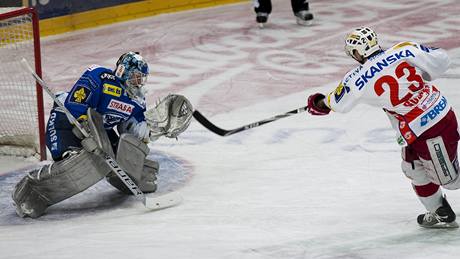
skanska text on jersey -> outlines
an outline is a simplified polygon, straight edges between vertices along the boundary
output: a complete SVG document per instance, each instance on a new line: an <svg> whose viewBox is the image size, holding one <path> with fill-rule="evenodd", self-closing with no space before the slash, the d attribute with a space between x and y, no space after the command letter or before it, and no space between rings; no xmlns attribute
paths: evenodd
<svg viewBox="0 0 460 259"><path fill-rule="evenodd" d="M365 86L367 82L373 78L374 76L380 72L386 67L404 58L413 57L415 58L415 56L411 51L407 49L408 50L402 50L398 53L393 54L386 57L385 58L378 61L363 73L361 75L355 82L355 84L358 88L360 90Z"/></svg>

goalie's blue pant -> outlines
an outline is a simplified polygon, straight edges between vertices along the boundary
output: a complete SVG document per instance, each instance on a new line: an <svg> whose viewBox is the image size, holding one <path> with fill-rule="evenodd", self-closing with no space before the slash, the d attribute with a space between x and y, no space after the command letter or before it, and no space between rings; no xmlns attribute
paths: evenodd
<svg viewBox="0 0 460 259"><path fill-rule="evenodd" d="M65 114L52 109L48 120L46 134L46 144L49 150L54 161L62 160L62 154L73 148L81 148L81 140L76 137L72 132L73 127L68 120Z"/></svg>
<svg viewBox="0 0 460 259"><path fill-rule="evenodd" d="M73 134L72 129L73 127L70 123L67 117L64 113L57 111L53 108L50 113L47 125L46 132L46 144L49 150L54 161L58 161L62 159L63 154L67 151L74 149L78 149L82 147L81 141L78 137ZM116 147L119 137L117 133L112 129L106 131L113 147Z"/></svg>

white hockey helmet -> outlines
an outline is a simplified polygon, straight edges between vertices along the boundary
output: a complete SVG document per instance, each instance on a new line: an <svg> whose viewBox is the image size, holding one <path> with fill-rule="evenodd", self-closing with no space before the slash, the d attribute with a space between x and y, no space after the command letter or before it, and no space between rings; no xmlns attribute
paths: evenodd
<svg viewBox="0 0 460 259"><path fill-rule="evenodd" d="M362 56L366 58L375 52L382 48L379 46L376 33L371 29L367 27L361 27L356 29L352 32L348 34L345 40L345 52L349 55L353 57L353 51L355 50Z"/></svg>

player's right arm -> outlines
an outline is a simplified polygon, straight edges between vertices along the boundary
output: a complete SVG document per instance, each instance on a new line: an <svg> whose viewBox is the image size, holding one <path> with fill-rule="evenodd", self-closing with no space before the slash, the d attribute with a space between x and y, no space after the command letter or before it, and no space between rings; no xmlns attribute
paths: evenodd
<svg viewBox="0 0 460 259"><path fill-rule="evenodd" d="M414 66L422 70L422 76L424 80L431 81L435 80L445 72L446 72L449 67L451 62L448 56L446 51L440 48L429 47L413 42L402 42L392 47L392 49L395 49L404 47L413 52L413 55L408 55L408 62Z"/></svg>
<svg viewBox="0 0 460 259"><path fill-rule="evenodd" d="M325 103L332 111L336 112L345 113L350 111L357 103L356 97L352 92L352 88L341 81L334 91L332 91L326 96Z"/></svg>
<svg viewBox="0 0 460 259"><path fill-rule="evenodd" d="M331 110L335 112L345 113L351 110L358 102L357 98L360 98L356 96L362 93L354 93L358 90L354 90L347 84L354 81L351 79L355 76L360 69L360 67L353 70L348 73L335 89L326 95L318 93L311 95L308 99L307 111L313 115L324 115L328 114Z"/></svg>

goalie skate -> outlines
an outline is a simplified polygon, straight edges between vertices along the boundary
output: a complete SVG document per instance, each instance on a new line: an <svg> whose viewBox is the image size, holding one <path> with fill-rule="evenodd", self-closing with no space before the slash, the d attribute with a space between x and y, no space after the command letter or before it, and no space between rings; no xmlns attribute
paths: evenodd
<svg viewBox="0 0 460 259"><path fill-rule="evenodd" d="M445 197L443 197L442 206L437 209L435 213L429 212L422 214L417 217L417 222L421 227L430 228L458 228L459 226L455 220L456 218L456 214L451 208Z"/></svg>

